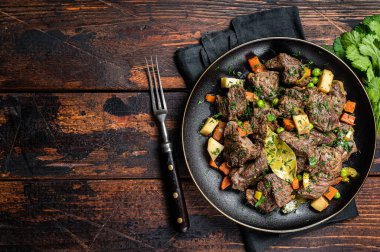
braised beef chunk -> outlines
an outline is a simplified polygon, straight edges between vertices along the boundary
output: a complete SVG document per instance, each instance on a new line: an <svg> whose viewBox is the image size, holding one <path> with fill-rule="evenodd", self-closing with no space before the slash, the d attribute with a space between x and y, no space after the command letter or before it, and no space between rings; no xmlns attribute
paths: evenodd
<svg viewBox="0 0 380 252"><path fill-rule="evenodd" d="M272 211L276 208L285 206L289 202L291 201L291 197L292 189L289 183L286 182L272 173L265 176L262 181L258 182L257 186L257 190L262 192L262 195L266 198L258 207L261 211L267 213ZM247 201L254 205L259 201L252 196L250 191L249 195L246 194Z"/></svg>
<svg viewBox="0 0 380 252"><path fill-rule="evenodd" d="M308 155L310 148L312 148L319 145L326 144L326 145L331 144L334 140L335 138L333 134L323 134L315 130L313 130L309 132L311 134L299 135L293 132L289 132L285 131L279 134L281 140L282 140L295 152L296 156L302 156L306 157Z"/></svg>
<svg viewBox="0 0 380 252"><path fill-rule="evenodd" d="M264 97L268 99L274 98L276 95L278 89L279 83L279 73L275 71L268 71L264 72L260 72L255 74L251 73L248 75L248 79L251 84L255 87L256 92L260 97Z"/></svg>
<svg viewBox="0 0 380 252"><path fill-rule="evenodd" d="M272 173L267 175L266 175L264 179L264 183L266 187L271 187L272 193L274 197L276 204L278 207L282 207L286 205L287 203L291 201L291 198L292 188L290 184L276 176L276 175Z"/></svg>
<svg viewBox="0 0 380 252"><path fill-rule="evenodd" d="M328 177L335 178L339 176L342 166L342 160L341 153L337 149L327 146L318 146L320 147L310 148L308 152L309 166L308 168L310 172L314 174L317 173L322 173L328 176Z"/></svg>
<svg viewBox="0 0 380 252"><path fill-rule="evenodd" d="M247 137L241 137L238 131L238 125L235 121L231 121L227 123L224 133L224 148L223 152L224 158L228 163L232 167L240 166L246 163L247 161L255 159L260 154L259 150L261 149L261 145L252 143L252 141Z"/></svg>
<svg viewBox="0 0 380 252"><path fill-rule="evenodd" d="M306 171L308 168L308 163L309 163L307 158L302 156L298 156L296 157L297 165L297 172L298 174L304 172L302 171Z"/></svg>
<svg viewBox="0 0 380 252"><path fill-rule="evenodd" d="M253 137L257 140L262 141L266 138L267 128L268 126L271 130L275 130L278 126L277 120L276 119L272 121L271 122L272 117L277 118L280 114L278 110L270 108L269 109L261 108L255 108L254 111L253 115L251 119L251 124L253 127Z"/></svg>
<svg viewBox="0 0 380 252"><path fill-rule="evenodd" d="M306 105L306 111L309 117L309 121L314 124L315 128L323 132L328 132L340 126L339 118L343 110L344 102L342 104L342 98L338 97L337 96L316 91L317 92L311 92L310 96Z"/></svg>
<svg viewBox="0 0 380 252"><path fill-rule="evenodd" d="M267 165L265 153L263 146L260 146L259 155L253 162L250 162L239 168L234 169L229 173L231 180L232 184L232 188L238 190L243 191L247 189L249 185L250 185L262 174L265 169L267 169Z"/></svg>
<svg viewBox="0 0 380 252"><path fill-rule="evenodd" d="M344 88L344 86L342 82L337 80L333 80L332 83L332 85L330 93L331 95L336 97L340 99L337 100L339 101L341 106L343 107L346 102L346 94L347 94Z"/></svg>
<svg viewBox="0 0 380 252"><path fill-rule="evenodd" d="M279 53L279 55L269 60L264 63L266 64L264 64L267 69L272 69L278 71L282 71L284 70L284 66L281 61L279 56L281 55Z"/></svg>
<svg viewBox="0 0 380 252"><path fill-rule="evenodd" d="M296 111L303 108L303 104L302 100L295 99L288 96L283 96L279 101L278 107L280 111L284 117L289 117L293 115L296 115L297 113Z"/></svg>
<svg viewBox="0 0 380 252"><path fill-rule="evenodd" d="M282 81L286 84L298 84L297 81L298 80L302 77L303 73L303 67L302 69L301 65L292 65L290 66L285 66L285 69L283 73L282 74ZM303 85L306 85L304 84L306 83L302 82Z"/></svg>
<svg viewBox="0 0 380 252"><path fill-rule="evenodd" d="M229 116L228 102L227 98L219 95L216 95L216 103L218 112L222 115L223 118L228 118Z"/></svg>
<svg viewBox="0 0 380 252"><path fill-rule="evenodd" d="M285 89L283 95L279 100L278 108L284 117L289 117L292 115L297 115L299 110L304 110L305 105L306 101L308 98L308 93L303 90L293 88L289 89Z"/></svg>
<svg viewBox="0 0 380 252"><path fill-rule="evenodd" d="M245 97L245 89L242 87L234 87L230 88L227 94L227 96L229 107L228 106L229 112L229 120L236 120L246 112L248 104Z"/></svg>
<svg viewBox="0 0 380 252"><path fill-rule="evenodd" d="M264 183L264 181L259 181L257 185L257 190L262 192L262 197L264 197L260 205L256 206L262 212L267 213L271 212L275 209L277 208L277 207L271 188L267 188ZM246 196L247 202L254 206L258 201L254 196L254 190L247 189L249 190L246 191Z"/></svg>
<svg viewBox="0 0 380 252"><path fill-rule="evenodd" d="M269 69L273 69L279 71L284 71L286 66L299 65L301 65L301 61L285 53L279 53L277 56L265 62L265 67Z"/></svg>
<svg viewBox="0 0 380 252"><path fill-rule="evenodd" d="M354 141L345 141L344 145L340 145L337 147L336 148L341 154L342 162L348 160L351 155L352 154L358 151L356 144Z"/></svg>
<svg viewBox="0 0 380 252"><path fill-rule="evenodd" d="M309 199L316 199L322 196L328 189L328 187L334 185L336 182L336 178L328 178L322 174L317 174L321 176L313 175L311 177L309 186L305 188L301 188L298 192L298 196L299 195L304 198Z"/></svg>
<svg viewBox="0 0 380 252"><path fill-rule="evenodd" d="M286 84L298 84L297 80L301 78L303 74L303 70L301 62L297 59L289 55L284 53L280 53L279 55L272 59L268 60L265 64L266 68L271 69L277 70L278 71L282 71L282 81ZM304 85L308 84L306 82L306 84L302 83Z"/></svg>

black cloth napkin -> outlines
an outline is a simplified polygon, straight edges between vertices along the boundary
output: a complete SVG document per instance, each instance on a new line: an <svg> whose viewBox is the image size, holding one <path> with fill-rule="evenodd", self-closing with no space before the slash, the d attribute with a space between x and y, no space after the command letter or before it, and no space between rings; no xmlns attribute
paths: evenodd
<svg viewBox="0 0 380 252"><path fill-rule="evenodd" d="M346 220L356 217L358 213L355 201L353 201L337 215L331 219L315 227L306 230L293 233L282 234L263 232L257 231L243 227L242 226L241 231L245 245L246 251L252 252L255 251L261 251L267 248L272 245L274 245L283 240L290 239L299 235L305 234L305 232L309 232L331 224L337 223Z"/></svg>
<svg viewBox="0 0 380 252"><path fill-rule="evenodd" d="M220 56L229 50L241 44L255 39L269 37L291 37L305 39L299 16L297 7L290 7L286 8L278 8L267 11L260 12L248 15L240 16L232 19L230 29L203 34L199 45L195 45L177 50L174 57L176 64L186 83L189 88L193 87L197 80L207 67Z"/></svg>
<svg viewBox="0 0 380 252"><path fill-rule="evenodd" d="M224 53L240 44L259 38L272 37L291 37L305 39L297 7L288 7L286 8L278 8L267 11L237 17L232 19L230 28L226 30L208 33L202 35L199 45L195 45L177 50L174 57L176 64L188 87L192 88L200 76L209 65ZM278 234L259 232L243 227L241 228L247 251L260 251L285 239L296 236L299 233L285 234ZM354 200L350 205L345 208L340 214L323 224L326 225L355 217L358 213ZM321 225L315 228L321 227Z"/></svg>

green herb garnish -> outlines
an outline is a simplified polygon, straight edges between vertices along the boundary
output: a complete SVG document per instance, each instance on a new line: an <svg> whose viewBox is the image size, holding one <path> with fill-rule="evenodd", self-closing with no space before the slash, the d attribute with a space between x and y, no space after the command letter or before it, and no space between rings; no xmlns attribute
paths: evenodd
<svg viewBox="0 0 380 252"><path fill-rule="evenodd" d="M260 200L257 201L255 205L255 208L259 207L265 200L265 196L261 196Z"/></svg>

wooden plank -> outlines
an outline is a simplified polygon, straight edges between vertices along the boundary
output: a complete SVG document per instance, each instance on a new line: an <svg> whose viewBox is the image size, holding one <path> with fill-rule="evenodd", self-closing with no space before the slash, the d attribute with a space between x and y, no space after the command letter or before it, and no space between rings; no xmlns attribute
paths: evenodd
<svg viewBox="0 0 380 252"><path fill-rule="evenodd" d="M1 135L0 150L0 172L2 179L29 178L116 178L125 177L132 178L160 177L159 148L160 141L155 121L152 116L149 93L126 93L122 94L102 93L97 94L81 93L65 93L63 94L15 94L0 96L0 131ZM181 173L184 174L184 169L180 146L179 130L182 111L187 94L179 92L166 94L169 111L166 125L174 145L179 147L176 153Z"/></svg>
<svg viewBox="0 0 380 252"><path fill-rule="evenodd" d="M159 137L155 121L151 115L150 101L148 93L55 93L51 94L12 94L0 96L0 175L2 179L36 179L89 178L93 179L118 178L155 178L160 177ZM171 139L176 147L176 158L182 176L188 177L182 157L180 143L180 129L182 113L187 95L185 92L166 93L169 111L167 125ZM380 170L379 152L373 168L373 174L379 174Z"/></svg>
<svg viewBox="0 0 380 252"><path fill-rule="evenodd" d="M134 251L138 249L146 251L165 249L180 250L243 251L243 246L238 226L213 209L198 191L193 183L187 180L183 182L184 190L190 216L191 228L186 234L177 234L170 224L161 181L154 180L101 180L89 181L77 180L0 182L0 202L1 206L0 223L0 247L4 246L40 250L61 249L72 250L123 250ZM281 250L333 248L337 250L351 249L355 250L372 250L380 248L380 210L378 206L380 199L380 177L370 177L357 198L360 216L352 220L330 226L283 241L271 248Z"/></svg>
<svg viewBox="0 0 380 252"><path fill-rule="evenodd" d="M282 6L297 5L300 9L300 13L307 39L318 44L331 44L335 37L366 16L377 12L378 2L374 0L370 1L319 1L315 0L305 1L233 1L200 1L196 3L187 0L154 2L138 1L120 1L116 2L100 1L87 1L67 3L34 0L29 2L8 0L0 2L0 26L5 28L0 30L0 41L2 45L0 49L1 66L0 75L0 90L147 90L147 84L144 69L144 57L156 54L160 57L164 88L185 88L184 82L177 72L173 59L174 52L179 48L197 43L202 33L221 30L227 28L231 19L237 16Z"/></svg>

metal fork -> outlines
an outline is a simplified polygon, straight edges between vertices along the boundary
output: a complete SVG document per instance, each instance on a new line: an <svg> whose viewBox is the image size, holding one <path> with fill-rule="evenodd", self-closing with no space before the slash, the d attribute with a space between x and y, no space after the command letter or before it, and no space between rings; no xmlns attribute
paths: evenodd
<svg viewBox="0 0 380 252"><path fill-rule="evenodd" d="M172 145L169 140L165 124L165 120L168 112L160 78L157 56L155 58L155 64L153 61L153 57L150 57L150 67L147 58L145 58L150 90L150 95L153 109L153 113L158 122L162 138L161 146L163 158L162 162L164 166L163 174L166 179L167 196L170 204L170 209L174 218L176 227L181 232L186 232L189 227L189 220L187 210L181 185L177 169L174 163L172 149Z"/></svg>

